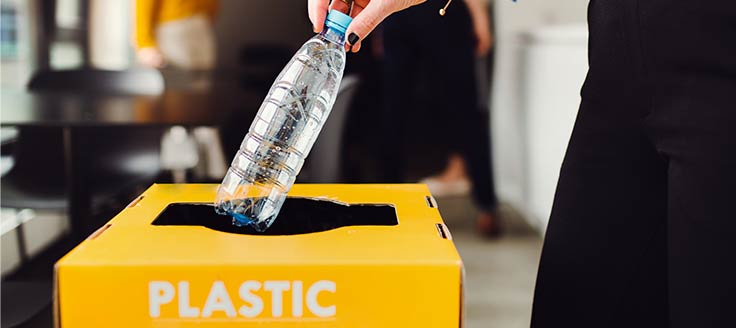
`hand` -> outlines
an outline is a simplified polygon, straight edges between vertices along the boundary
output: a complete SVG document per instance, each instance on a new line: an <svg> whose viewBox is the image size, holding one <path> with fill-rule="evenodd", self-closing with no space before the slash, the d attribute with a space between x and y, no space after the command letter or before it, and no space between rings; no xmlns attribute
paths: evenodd
<svg viewBox="0 0 736 328"><path fill-rule="evenodd" d="M359 51L361 44L361 40L368 36L373 29L388 16L393 13L424 2L425 0L355 0L351 15L354 19L349 26L346 32L347 38L346 46L354 52ZM321 32L324 26L324 22L330 5L330 0L308 0L308 6L309 18L313 24L313 28L316 33ZM340 0L333 0L332 7L347 13L348 5Z"/></svg>
<svg viewBox="0 0 736 328"><path fill-rule="evenodd" d="M151 47L145 47L147 48L142 48L137 51L137 58L140 63L145 66L153 68L160 68L165 66L165 61L162 54L157 48Z"/></svg>
<svg viewBox="0 0 736 328"><path fill-rule="evenodd" d="M476 55L480 57L484 56L487 54L493 43L493 37L491 32L487 8L487 3L483 0L466 0L471 16L473 24L474 32L476 39Z"/></svg>
<svg viewBox="0 0 736 328"><path fill-rule="evenodd" d="M490 28L487 24L480 24L474 22L474 28L476 40L476 56L482 57L486 55L490 49L493 43L493 38L491 33Z"/></svg>

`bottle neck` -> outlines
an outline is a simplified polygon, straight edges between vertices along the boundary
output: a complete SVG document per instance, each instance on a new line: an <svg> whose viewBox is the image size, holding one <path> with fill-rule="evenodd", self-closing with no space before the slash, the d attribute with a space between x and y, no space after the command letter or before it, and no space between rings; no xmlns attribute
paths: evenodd
<svg viewBox="0 0 736 328"><path fill-rule="evenodd" d="M345 37L344 33L334 28L329 27L325 26L323 30L319 35L325 39L331 42L340 46L344 46L345 42Z"/></svg>

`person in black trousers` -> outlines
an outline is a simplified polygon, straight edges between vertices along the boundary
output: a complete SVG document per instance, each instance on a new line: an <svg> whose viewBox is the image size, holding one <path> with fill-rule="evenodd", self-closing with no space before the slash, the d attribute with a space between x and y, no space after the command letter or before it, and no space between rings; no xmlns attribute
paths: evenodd
<svg viewBox="0 0 736 328"><path fill-rule="evenodd" d="M736 183L736 0L592 0L589 5L589 72L582 90L582 101L562 169L540 263L534 300L532 327L736 327Z"/></svg>
<svg viewBox="0 0 736 328"><path fill-rule="evenodd" d="M545 239L535 292L531 326L535 328L558 327L672 327L736 327L736 208L736 39L736 0L591 0L589 8L589 72L582 90L582 103L561 171L555 202ZM355 27L350 26L347 33L362 37L390 13L406 8L407 1L384 1L367 12Z"/></svg>
<svg viewBox="0 0 736 328"><path fill-rule="evenodd" d="M404 134L413 119L407 117L407 111L423 103L417 97L429 99L423 105L436 107L434 114L426 108L421 111L441 121L442 130L436 131L443 143L450 145L452 153L457 154L451 158L445 175L450 175L447 171L456 171L458 159L467 167L473 197L480 211L477 223L482 233L495 236L498 232L498 224L494 215L497 205L491 168L491 152L488 110L479 105L476 75L476 56L488 51L488 45L478 51L478 46L483 42L479 36L484 32L489 35L490 31L484 5L480 0L458 1L443 17L438 14L438 9L444 5L445 1L430 1L389 16L383 23L385 105L383 109L381 134L385 181L402 181L407 160L401 141L407 138ZM416 92L415 87L423 82L422 92ZM482 14L470 10L482 11L484 19L475 17Z"/></svg>

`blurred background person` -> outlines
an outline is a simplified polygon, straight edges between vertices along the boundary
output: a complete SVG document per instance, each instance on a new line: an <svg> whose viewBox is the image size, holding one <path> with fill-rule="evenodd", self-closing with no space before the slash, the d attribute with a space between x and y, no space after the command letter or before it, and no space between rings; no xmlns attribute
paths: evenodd
<svg viewBox="0 0 736 328"><path fill-rule="evenodd" d="M216 41L214 31L214 21L218 8L218 0L135 0L134 5L134 37L136 49L136 56L140 64L153 68L162 68L169 66L180 72L185 72L183 76L167 70L164 75L168 85L181 81L189 88L195 90L209 89L211 85L210 74L215 67L216 51ZM218 131L212 128L204 127L197 127L190 136L183 127L174 127L163 136L161 159L163 167L172 171L173 182L181 183L186 182L186 169L195 168L195 176L199 179L206 177L216 180L224 172L225 162Z"/></svg>
<svg viewBox="0 0 736 328"><path fill-rule="evenodd" d="M433 110L426 111L441 130L435 131L443 137L437 141L448 146L450 154L443 171L421 181L428 185L433 195L440 197L466 194L471 191L476 204L480 210L477 220L477 227L484 235L495 236L500 232L495 212L497 205L491 168L491 153L488 108L482 107L478 95L476 57L487 56L492 43L487 4L485 0L464 0L449 8L443 16L438 13L445 1L430 1L389 16L383 24L384 76L385 105L381 115L383 127L381 135L383 171L386 181L401 181L405 179L406 153L397 141L404 140L407 127L414 120L407 113L410 108L433 106Z"/></svg>
<svg viewBox="0 0 736 328"><path fill-rule="evenodd" d="M134 4L135 8L135 21L134 36L137 59L143 65L156 68L160 68L168 64L187 70L208 70L213 68L215 63L215 39L213 29L213 23L217 10L218 0L136 0Z"/></svg>

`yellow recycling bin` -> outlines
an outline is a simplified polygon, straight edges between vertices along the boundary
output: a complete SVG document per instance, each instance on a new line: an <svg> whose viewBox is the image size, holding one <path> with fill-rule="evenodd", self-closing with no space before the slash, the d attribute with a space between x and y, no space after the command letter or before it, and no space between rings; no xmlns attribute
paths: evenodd
<svg viewBox="0 0 736 328"><path fill-rule="evenodd" d="M424 185L399 185L294 185L278 219L265 236L232 226L228 217L214 215L212 205L217 185L154 185L108 223L56 263L55 290L56 327L81 327L458 327L462 325L463 307L462 297L463 271L462 263L432 198Z"/></svg>

